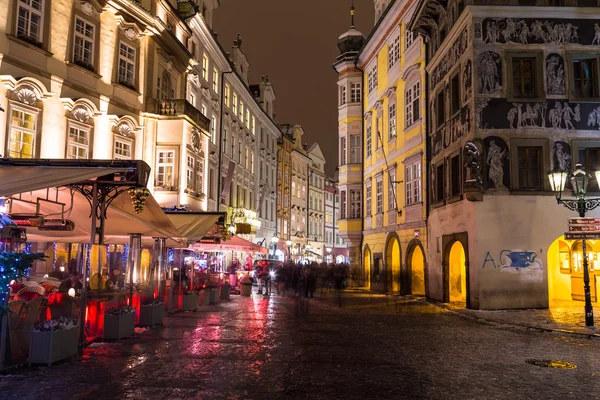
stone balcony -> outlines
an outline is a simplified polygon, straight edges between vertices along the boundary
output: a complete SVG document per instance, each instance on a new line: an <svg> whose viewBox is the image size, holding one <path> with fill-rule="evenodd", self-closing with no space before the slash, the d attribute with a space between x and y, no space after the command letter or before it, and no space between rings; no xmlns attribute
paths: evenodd
<svg viewBox="0 0 600 400"><path fill-rule="evenodd" d="M159 104L159 114L165 116L174 117L178 118L183 117L196 125L201 129L207 132L209 131L210 124L210 120L185 99L170 99L168 100L161 100Z"/></svg>

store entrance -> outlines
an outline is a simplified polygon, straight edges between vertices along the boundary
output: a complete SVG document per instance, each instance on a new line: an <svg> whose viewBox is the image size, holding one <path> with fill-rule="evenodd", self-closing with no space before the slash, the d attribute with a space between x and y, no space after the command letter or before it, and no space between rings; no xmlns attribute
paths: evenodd
<svg viewBox="0 0 600 400"><path fill-rule="evenodd" d="M565 240L562 236L553 242L548 251L548 268L549 300L567 300L584 301L583 264L583 259L582 242ZM586 241L586 251L588 259L588 267L590 279L590 291L592 303L597 301L596 278L596 274L600 272L600 241L592 240Z"/></svg>
<svg viewBox="0 0 600 400"><path fill-rule="evenodd" d="M461 242L455 241L452 245L449 256L449 298L450 302L466 303L466 298L467 294L466 287L466 277L465 252Z"/></svg>

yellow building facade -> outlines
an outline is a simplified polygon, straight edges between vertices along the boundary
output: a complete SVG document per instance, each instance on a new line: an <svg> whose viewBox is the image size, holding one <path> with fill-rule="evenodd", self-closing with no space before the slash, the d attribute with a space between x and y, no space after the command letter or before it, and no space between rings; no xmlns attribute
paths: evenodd
<svg viewBox="0 0 600 400"><path fill-rule="evenodd" d="M420 38L407 31L407 25L416 6L416 1L393 0L383 6L377 1L378 17L375 27L367 39L358 47L362 35L353 29L340 37L339 46L342 54L334 66L338 72L339 103L340 183L341 208L340 234L349 245L353 284L383 293L426 295L426 202L425 183L426 128L424 87L425 79L425 47Z"/></svg>

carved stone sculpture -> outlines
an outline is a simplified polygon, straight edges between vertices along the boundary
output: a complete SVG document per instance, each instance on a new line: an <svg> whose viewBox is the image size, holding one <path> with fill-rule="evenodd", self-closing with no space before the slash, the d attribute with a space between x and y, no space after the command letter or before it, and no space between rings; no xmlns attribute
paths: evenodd
<svg viewBox="0 0 600 400"><path fill-rule="evenodd" d="M470 141L465 144L464 151L466 155L466 160L465 165L468 169L469 167L470 177L469 183L470 182L478 189L483 190L482 161L480 150L474 142Z"/></svg>

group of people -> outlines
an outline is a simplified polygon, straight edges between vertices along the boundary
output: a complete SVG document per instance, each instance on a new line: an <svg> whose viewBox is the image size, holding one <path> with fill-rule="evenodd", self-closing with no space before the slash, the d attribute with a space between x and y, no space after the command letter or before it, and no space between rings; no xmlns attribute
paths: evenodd
<svg viewBox="0 0 600 400"><path fill-rule="evenodd" d="M346 288L348 277L349 268L347 264L336 264L318 263L314 262L307 264L284 263L267 260L256 261L254 268L254 279L258 280L259 293L268 295L274 287L278 294L284 293L288 290L292 291L296 296L309 298L313 297L318 286L325 290L341 290Z"/></svg>

